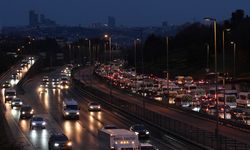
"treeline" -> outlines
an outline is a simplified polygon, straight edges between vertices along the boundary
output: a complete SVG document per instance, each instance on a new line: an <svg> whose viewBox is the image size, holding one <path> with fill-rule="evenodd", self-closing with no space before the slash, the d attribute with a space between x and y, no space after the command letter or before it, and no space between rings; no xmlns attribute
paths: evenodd
<svg viewBox="0 0 250 150"><path fill-rule="evenodd" d="M208 66L210 71L214 71L214 40L213 23L203 21L184 25L180 31L173 37L169 37L169 71L174 75L200 75L206 73L205 68L207 68L207 45L209 45L209 62ZM250 47L249 43L250 39L250 17L246 15L243 10L237 10L231 14L231 18L222 22L217 22L217 47L218 71L222 72L222 64L223 60L222 49L222 32L225 31L225 72L233 73L233 61L234 57L232 41L236 43L236 74L241 75L250 72L250 67L247 66L250 64ZM137 70L144 73L153 73L162 76L165 69L166 71L167 53L167 48L166 37L163 37L154 35L150 35L143 43L143 44L136 42L136 46L137 50L136 55ZM135 48L131 48L128 53L128 61L131 66L135 66L135 54L134 52ZM230 29L230 31L226 33L225 29Z"/></svg>

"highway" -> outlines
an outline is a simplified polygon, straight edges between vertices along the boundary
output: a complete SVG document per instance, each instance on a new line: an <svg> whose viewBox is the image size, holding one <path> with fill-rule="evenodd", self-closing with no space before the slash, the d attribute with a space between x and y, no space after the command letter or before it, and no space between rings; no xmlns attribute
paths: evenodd
<svg viewBox="0 0 250 150"><path fill-rule="evenodd" d="M146 102L146 109L153 110L151 111L157 112L170 118L178 120L187 124L193 125L210 132L214 132L216 124L216 122L188 114L182 111L178 111L171 109L152 104ZM89 68L82 69L81 71L75 74L75 78L79 78L79 74L80 76L81 82L83 82L88 85L100 90L108 94L110 93L109 88L106 84L101 82L94 79L91 75L93 71L93 68L89 67ZM233 139L237 139L239 141L243 143L248 143L248 140L250 136L250 133L248 132L233 128L221 125L219 125L219 134ZM116 89L112 88L112 96L121 98L122 99L130 102L131 103L138 104L142 106L143 102L142 98L135 97L131 96L133 95L125 94Z"/></svg>
<svg viewBox="0 0 250 150"><path fill-rule="evenodd" d="M51 78L58 77L60 72L61 67L54 71L46 74L41 74L34 76L28 80L23 82L22 87L25 93L17 93L17 97L21 98L23 100L24 104L28 104L32 106L36 115L44 117L47 123L46 129L40 130L30 130L29 125L29 119L19 120L20 110L12 110L9 104L5 104L6 108L5 116L7 120L12 133L16 140L20 143L27 149L39 149L43 150L48 149L48 140L51 133L62 132L66 134L73 142L73 149L85 149L94 150L101 149L99 146L99 141L97 136L98 130L107 124L113 124L121 128L128 129L132 124L136 123L116 114L116 113L110 111L104 107L101 112L89 112L87 108L87 103L92 100L86 98L78 92L73 87L67 91L53 90L50 84L49 90L47 94L40 94L36 91L44 75L47 75ZM65 98L73 98L80 103L80 120L75 121L73 120L63 120L61 109L62 109L62 100ZM177 143L179 142L164 142L154 137L152 137L150 141L146 141L151 143L160 149L188 149L183 145ZM16 68L18 65L13 67L9 74L7 74L1 79L1 83L8 79L8 77ZM3 94L2 95L2 99L4 99Z"/></svg>

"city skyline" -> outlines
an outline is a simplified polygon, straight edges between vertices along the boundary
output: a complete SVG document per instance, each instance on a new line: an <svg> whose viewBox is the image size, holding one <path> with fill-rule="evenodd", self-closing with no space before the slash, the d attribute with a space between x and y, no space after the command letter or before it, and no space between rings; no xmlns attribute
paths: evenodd
<svg viewBox="0 0 250 150"><path fill-rule="evenodd" d="M140 0L134 1L130 0L124 1L119 0L97 1L99 0L87 1L76 0L73 2L60 1L58 0L50 1L48 6L48 0L42 0L35 1L29 0L23 1L13 0L11 4L6 1L0 1L0 26L28 25L29 22L28 17L29 10L34 10L39 13L45 14L49 18L56 21L60 25L77 25L88 26L93 23L99 22L108 23L108 16L115 17L117 26L121 25L130 26L160 26L165 20L170 24L181 24L194 21L201 21L203 17L210 16L215 18L220 21L230 18L232 12L239 8L244 10L246 14L250 14L249 1L241 2L231 1L229 2L225 0L219 1L214 4L215 0L202 2L197 0L191 0L187 2L179 0L173 2L168 0L158 0L158 3L148 0L144 1Z"/></svg>

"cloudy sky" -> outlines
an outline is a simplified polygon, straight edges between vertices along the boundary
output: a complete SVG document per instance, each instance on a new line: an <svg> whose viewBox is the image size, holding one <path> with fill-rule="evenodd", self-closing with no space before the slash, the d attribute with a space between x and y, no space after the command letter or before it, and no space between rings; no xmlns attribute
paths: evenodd
<svg viewBox="0 0 250 150"><path fill-rule="evenodd" d="M239 9L245 10L245 13L250 15L250 0L0 0L0 26L13 25L28 25L28 11L32 9L39 13L43 13L49 18L55 20L58 24L67 25L78 25L80 24L86 26L91 23L96 22L107 22L107 16L113 16L117 19L117 24L128 26L142 26L161 25L161 21L167 21L171 24L180 24L189 21L200 21L203 17L210 16L220 20L226 19L230 17L232 11Z"/></svg>

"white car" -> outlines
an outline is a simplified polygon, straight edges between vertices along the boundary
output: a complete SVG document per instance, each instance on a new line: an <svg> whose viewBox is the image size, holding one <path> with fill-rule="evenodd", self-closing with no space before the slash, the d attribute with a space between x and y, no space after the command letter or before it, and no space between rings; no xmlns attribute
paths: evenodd
<svg viewBox="0 0 250 150"><path fill-rule="evenodd" d="M35 128L33 127L37 127L38 128L39 127L43 129L47 128L46 127L46 123L44 119L41 117L36 116L32 117L32 119L30 121L30 128L31 130Z"/></svg>
<svg viewBox="0 0 250 150"><path fill-rule="evenodd" d="M101 111L101 105L95 102L91 102L89 103L88 104L88 110L91 111Z"/></svg>

